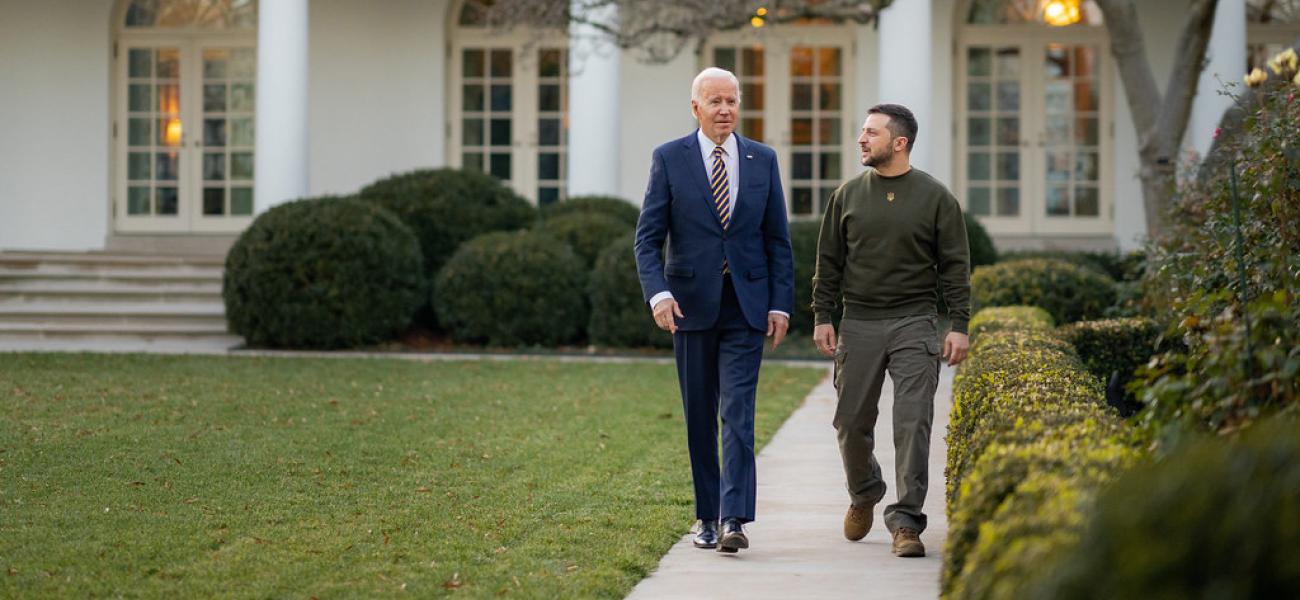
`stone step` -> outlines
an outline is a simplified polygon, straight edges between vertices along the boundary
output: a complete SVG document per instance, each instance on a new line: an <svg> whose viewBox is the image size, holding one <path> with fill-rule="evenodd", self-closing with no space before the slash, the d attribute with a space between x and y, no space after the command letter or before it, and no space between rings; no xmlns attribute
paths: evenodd
<svg viewBox="0 0 1300 600"><path fill-rule="evenodd" d="M98 279L74 280L24 279L0 279L0 304L50 301L55 302L146 302L217 303L222 302L222 287L219 281L192 282L188 281L121 281Z"/></svg>
<svg viewBox="0 0 1300 600"><path fill-rule="evenodd" d="M64 325L72 326L107 325L131 326L142 325L204 325L225 327L224 305L216 302L159 303L125 302L80 302L32 302L16 304L0 304L0 328L17 324L33 324L45 326Z"/></svg>
<svg viewBox="0 0 1300 600"><path fill-rule="evenodd" d="M25 281L99 281L128 284L164 285L169 284L195 284L220 283L224 277L221 269L149 270L127 269L105 270L83 270L61 266L45 266L35 269L18 269L0 266L0 283Z"/></svg>
<svg viewBox="0 0 1300 600"><path fill-rule="evenodd" d="M223 267L225 260L224 256L202 255L146 254L95 251L81 252L2 250L0 254L0 266L8 263L19 264L39 263L67 265L98 266L172 267L176 266Z"/></svg>

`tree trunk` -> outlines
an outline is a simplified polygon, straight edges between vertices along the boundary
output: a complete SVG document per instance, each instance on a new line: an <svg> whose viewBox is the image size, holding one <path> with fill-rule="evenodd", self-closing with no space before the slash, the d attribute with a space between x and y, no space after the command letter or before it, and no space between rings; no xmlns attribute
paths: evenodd
<svg viewBox="0 0 1300 600"><path fill-rule="evenodd" d="M1163 95L1159 91L1145 48L1144 37L1138 22L1135 0L1096 0L1107 25L1113 55L1117 64L1138 135L1140 168L1148 237L1157 238L1163 229L1164 216L1174 197L1176 161L1190 115L1211 32L1218 0L1196 0L1191 4L1187 21L1180 35L1175 55L1176 59Z"/></svg>

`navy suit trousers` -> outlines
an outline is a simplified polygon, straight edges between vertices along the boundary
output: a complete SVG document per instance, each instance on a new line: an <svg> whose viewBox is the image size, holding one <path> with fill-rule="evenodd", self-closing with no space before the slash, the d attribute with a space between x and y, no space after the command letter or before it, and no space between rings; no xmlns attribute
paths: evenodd
<svg viewBox="0 0 1300 600"><path fill-rule="evenodd" d="M713 328L699 331L679 331L674 334L674 349L683 402L695 495L696 517L706 521L733 518L746 522L754 521L756 488L754 440L754 418L756 390L766 331L753 329L743 315L730 277L725 276L718 319ZM718 421L720 416L722 427L722 467L720 471L718 457Z"/></svg>

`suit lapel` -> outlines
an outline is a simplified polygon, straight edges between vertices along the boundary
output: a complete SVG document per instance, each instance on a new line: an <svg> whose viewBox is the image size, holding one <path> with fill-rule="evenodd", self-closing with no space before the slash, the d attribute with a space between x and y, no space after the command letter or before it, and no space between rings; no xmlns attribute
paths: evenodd
<svg viewBox="0 0 1300 600"><path fill-rule="evenodd" d="M758 179L764 175L756 170L750 141L737 134L733 133L737 140L737 162L740 178L737 193L737 198L732 201L735 203L746 202L750 199L745 197L745 191L752 184L762 182ZM744 218L754 211L747 207L739 212L739 218ZM737 212L733 208L733 213Z"/></svg>
<svg viewBox="0 0 1300 600"><path fill-rule="evenodd" d="M701 194L707 214L711 215L713 221L721 232L721 222L718 214L712 203L711 189L699 146L697 134L693 132L685 141L682 158L687 162L689 170Z"/></svg>

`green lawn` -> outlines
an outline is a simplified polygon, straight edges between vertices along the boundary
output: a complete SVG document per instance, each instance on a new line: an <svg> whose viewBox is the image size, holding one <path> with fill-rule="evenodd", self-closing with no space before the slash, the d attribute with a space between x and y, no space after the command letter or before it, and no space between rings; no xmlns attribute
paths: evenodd
<svg viewBox="0 0 1300 600"><path fill-rule="evenodd" d="M567 364L551 361L419 362L383 360L0 354L0 570L0 597L201 596L316 597L467 594L477 597L620 597L653 568L694 517L677 379L670 365ZM825 371L768 366L763 369L756 420L760 444L767 440Z"/></svg>

